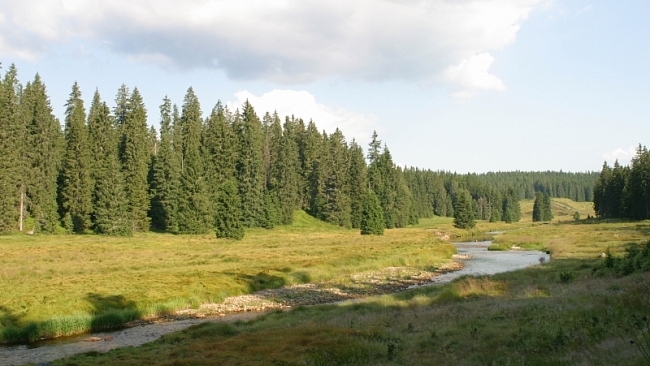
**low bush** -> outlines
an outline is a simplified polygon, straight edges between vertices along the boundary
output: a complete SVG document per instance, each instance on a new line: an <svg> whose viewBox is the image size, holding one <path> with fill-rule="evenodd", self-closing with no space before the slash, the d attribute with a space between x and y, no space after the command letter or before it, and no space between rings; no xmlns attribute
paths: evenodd
<svg viewBox="0 0 650 366"><path fill-rule="evenodd" d="M624 276L629 275L635 272L645 272L650 271L650 241L643 244L631 243L626 247L624 256L620 257L615 257L608 248L604 254L602 259L597 266L593 268L593 272L597 275L614 274L618 276Z"/></svg>

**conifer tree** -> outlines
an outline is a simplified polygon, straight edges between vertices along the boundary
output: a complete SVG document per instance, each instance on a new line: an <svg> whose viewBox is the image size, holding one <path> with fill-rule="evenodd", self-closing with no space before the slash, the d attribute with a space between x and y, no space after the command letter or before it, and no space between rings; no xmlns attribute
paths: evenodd
<svg viewBox="0 0 650 366"><path fill-rule="evenodd" d="M325 220L325 215L327 200L326 185L329 169L331 165L330 160L331 157L328 154L328 137L324 130L319 139L318 149L315 155L313 170L308 183L310 196L309 197L309 212L312 216L321 220Z"/></svg>
<svg viewBox="0 0 650 366"><path fill-rule="evenodd" d="M160 125L160 142L158 150L153 162L153 174L151 186L151 194L152 198L151 207L149 213L151 220L152 227L157 230L171 232L178 232L178 203L180 191L180 163L179 158L174 147L174 142L172 106L170 99L165 96L163 103L160 107L161 118Z"/></svg>
<svg viewBox="0 0 650 366"><path fill-rule="evenodd" d="M96 91L89 111L88 126L93 164L93 179L95 184L93 194L93 215L94 228L97 233L111 235L129 235L132 231L132 227L129 221L128 209L121 167L118 156L117 133L114 122L110 115L110 110L106 103L101 101L100 94Z"/></svg>
<svg viewBox="0 0 650 366"><path fill-rule="evenodd" d="M609 198L607 193L609 192L608 186L612 179L612 170L605 160L600 175L597 181L595 182L593 192L594 190L594 210L597 216L603 218L609 217L611 213Z"/></svg>
<svg viewBox="0 0 650 366"><path fill-rule="evenodd" d="M607 198L610 203L610 216L620 218L625 217L629 217L630 211L630 181L631 171L629 166L623 167L616 160L614 166L611 172L611 178L608 183L607 194Z"/></svg>
<svg viewBox="0 0 650 366"><path fill-rule="evenodd" d="M136 87L129 97L121 128L120 151L120 157L125 184L125 190L127 198L130 224L133 232L149 231L150 221L148 214L150 205L148 175L151 156L146 110L141 95ZM122 88L118 93L118 100L122 97ZM116 111L120 112L118 107Z"/></svg>
<svg viewBox="0 0 650 366"><path fill-rule="evenodd" d="M448 204L448 195L443 183L441 179L436 179L433 184L434 184L433 191L433 206L434 214L441 217L450 216L447 210Z"/></svg>
<svg viewBox="0 0 650 366"><path fill-rule="evenodd" d="M264 190L265 182L263 152L263 142L262 125L254 110L252 105L247 100L243 106L240 118L236 120L234 125L238 140L238 146L239 148L237 166L237 177L242 206L242 211L243 223L245 227L261 227L266 220L266 216L264 200Z"/></svg>
<svg viewBox="0 0 650 366"><path fill-rule="evenodd" d="M183 164L180 176L180 190L178 215L179 233L203 234L209 232L214 226L214 216L207 187L205 164L201 146L202 124L200 104L191 86L185 95L181 118L181 124L183 148L182 160Z"/></svg>
<svg viewBox="0 0 650 366"><path fill-rule="evenodd" d="M179 110L177 105L173 103L172 112L172 144L175 152L178 159L179 167L180 168L179 173L183 170L183 135L181 119Z"/></svg>
<svg viewBox="0 0 650 366"><path fill-rule="evenodd" d="M373 191L370 189L364 199L360 224L360 231L362 235L383 235L384 229L384 220L382 211L379 200Z"/></svg>
<svg viewBox="0 0 650 366"><path fill-rule="evenodd" d="M59 172L61 156L61 128L58 120L54 117L45 86L37 73L33 82L28 84L24 91L21 103L26 125L25 142L26 147L24 151L27 162L25 177L26 188L25 193L28 211L35 222L34 232L53 233L59 224L59 220L57 200L57 180Z"/></svg>
<svg viewBox="0 0 650 366"><path fill-rule="evenodd" d="M19 107L19 92L20 86L18 82L16 66L12 64L5 75L0 88L0 201L0 233L8 233L16 229L19 218L19 197L21 193L20 186L22 181L20 152L22 148L22 138L23 132Z"/></svg>
<svg viewBox="0 0 650 366"><path fill-rule="evenodd" d="M237 148L236 137L230 123L230 112L218 101L211 113L206 122L203 140L204 152L206 155L206 163L207 177L211 183L210 190L216 192L218 187L227 180L235 176L237 159Z"/></svg>
<svg viewBox="0 0 650 366"><path fill-rule="evenodd" d="M396 166L391 162L391 190L395 191L394 220L394 226L400 228L406 227L408 225L417 223L417 217L414 213L413 208L413 199L407 183L404 176L401 168Z"/></svg>
<svg viewBox="0 0 650 366"><path fill-rule="evenodd" d="M506 192L503 199L503 210L502 218L504 222L510 223L519 221L521 217L521 212L518 193L513 188L509 188Z"/></svg>
<svg viewBox="0 0 650 366"><path fill-rule="evenodd" d="M630 219L643 220L650 218L650 153L645 146L638 145L636 156L632 159L629 177L629 215ZM606 192L607 196L611 198L611 192ZM610 198L611 202L615 200Z"/></svg>
<svg viewBox="0 0 650 366"><path fill-rule="evenodd" d="M351 215L351 224L352 228L360 228L361 217L364 199L367 194L368 185L367 174L367 168L362 149L353 138L349 148L350 166L348 176Z"/></svg>
<svg viewBox="0 0 650 366"><path fill-rule="evenodd" d="M75 82L66 105L65 130L65 139L66 145L60 179L60 206L64 227L69 231L73 231L77 233L81 233L92 228L90 216L92 212L92 195L94 184L91 177L92 171L91 154L87 127L85 123L86 115L78 84Z"/></svg>
<svg viewBox="0 0 650 366"><path fill-rule="evenodd" d="M282 223L282 217L281 213L282 209L279 194L281 174L279 170L280 169L279 160L281 156L282 126L277 111L272 116L267 112L263 119L264 145L264 160L266 181L265 186L265 200L266 222L264 227L269 228Z"/></svg>
<svg viewBox="0 0 650 366"><path fill-rule="evenodd" d="M322 181L322 191L318 192L321 196L320 200L323 203L321 211L322 217L325 221L345 227L351 227L351 209L348 182L349 158L347 148L347 144L341 131L337 128L334 133L324 139L325 148L323 151L324 155L318 170L319 180Z"/></svg>
<svg viewBox="0 0 650 366"><path fill-rule="evenodd" d="M469 191L462 189L457 193L456 203L454 207L454 226L458 228L465 229L470 229L475 227L474 214L472 207L472 199L470 195Z"/></svg>
<svg viewBox="0 0 650 366"><path fill-rule="evenodd" d="M302 207L313 216L318 218L321 213L322 202L318 201L319 197L318 195L320 190L318 178L318 171L321 158L324 156L321 152L322 148L322 136L319 132L314 122L310 120L307 126L303 128L303 124L301 120L298 123L298 130L300 131L299 142L299 151L301 172L302 200Z"/></svg>
<svg viewBox="0 0 650 366"><path fill-rule="evenodd" d="M275 178L277 182L277 196L280 207L280 223L284 225L290 225L293 221L293 211L300 208L300 200L299 151L296 139L296 123L287 117L283 127L283 131L279 146L278 157L274 171Z"/></svg>
<svg viewBox="0 0 650 366"><path fill-rule="evenodd" d="M533 207L533 209L532 218L533 222L538 222L543 221L542 207L543 195L545 195L541 192L537 192Z"/></svg>
<svg viewBox="0 0 650 366"><path fill-rule="evenodd" d="M546 194L544 194L542 198L542 210L543 208L542 215L543 221L550 221L552 220L554 216L552 212L551 205L551 199L550 195Z"/></svg>
<svg viewBox="0 0 650 366"><path fill-rule="evenodd" d="M382 208L385 222L385 227L389 229L402 226L400 223L400 214L397 199L399 193L400 185L399 177L396 171L390 152L385 145L384 148L377 162L371 163L371 167L369 173L371 173L371 188L376 192Z"/></svg>
<svg viewBox="0 0 650 366"><path fill-rule="evenodd" d="M244 235L244 229L242 225L241 203L239 197L236 180L231 178L221 184L215 205L216 215L216 236L219 238L242 239Z"/></svg>
<svg viewBox="0 0 650 366"><path fill-rule="evenodd" d="M114 118L115 128L118 132L118 136L122 136L122 129L126 121L129 110L129 101L130 93L128 88L126 85L122 84L118 90L115 99Z"/></svg>

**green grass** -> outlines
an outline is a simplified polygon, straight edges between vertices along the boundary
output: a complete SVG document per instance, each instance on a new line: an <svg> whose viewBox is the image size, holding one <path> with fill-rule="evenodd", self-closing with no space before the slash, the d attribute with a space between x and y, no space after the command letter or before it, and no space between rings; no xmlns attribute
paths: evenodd
<svg viewBox="0 0 650 366"><path fill-rule="evenodd" d="M456 251L453 246L438 239L427 230L414 228L389 230L381 237L361 236L357 230L347 230L315 220L303 212L297 212L294 225L268 230L258 229L248 230L243 241L216 239L213 235L197 236L148 233L122 238L88 235L14 235L0 236L0 339L4 341L21 342L120 326L133 319L159 315L209 302L221 302L225 297L298 283L337 280L343 281L351 274L393 266L409 266L422 268L441 265Z"/></svg>
<svg viewBox="0 0 650 366"><path fill-rule="evenodd" d="M235 364L258 365L421 365L442 364L465 365L644 365L646 361L630 339L649 339L642 327L633 327L650 310L650 272L633 272L630 276L595 275L593 269L601 267L604 260L596 255L605 245L621 255L629 241L646 242L650 223L646 222L535 225L515 231L518 244L525 245L525 237L533 240L532 246L542 246L553 250L555 259L549 263L514 272L479 278L466 277L444 286L428 287L365 299L359 302L297 308L289 312L276 312L247 323L225 324L203 324L178 333L168 335L155 342L140 347L115 350L105 354L81 355L58 361L54 365L226 365Z"/></svg>

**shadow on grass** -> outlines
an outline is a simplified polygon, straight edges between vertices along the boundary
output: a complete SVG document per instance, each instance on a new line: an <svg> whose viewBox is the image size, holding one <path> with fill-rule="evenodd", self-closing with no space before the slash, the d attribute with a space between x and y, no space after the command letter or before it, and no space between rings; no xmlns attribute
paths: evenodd
<svg viewBox="0 0 650 366"><path fill-rule="evenodd" d="M238 282L242 282L246 284L250 293L268 289L275 289L280 288L285 286L286 282L285 278L262 271L255 274L237 274L235 277Z"/></svg>
<svg viewBox="0 0 650 366"><path fill-rule="evenodd" d="M74 335L94 331L101 331L122 328L129 322L139 319L144 314L133 301L128 300L121 295L113 295L105 296L93 293L87 293L84 299L91 305L89 311L85 314L71 315L63 317L53 317L45 321L25 321L24 317L6 307L0 307L0 342L12 344L23 344L45 339Z"/></svg>
<svg viewBox="0 0 650 366"><path fill-rule="evenodd" d="M118 328L122 327L128 322L139 319L144 314L137 307L134 301L128 300L123 295L116 295L104 296L93 293L88 293L84 299L89 302L93 308L92 313L93 314L90 326L90 331L98 331Z"/></svg>

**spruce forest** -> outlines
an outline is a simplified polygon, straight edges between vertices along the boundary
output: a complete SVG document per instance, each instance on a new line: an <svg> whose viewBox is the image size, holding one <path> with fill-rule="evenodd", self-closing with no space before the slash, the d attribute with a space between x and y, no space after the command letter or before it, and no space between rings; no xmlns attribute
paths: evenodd
<svg viewBox="0 0 650 366"><path fill-rule="evenodd" d="M612 168L605 162L599 177L594 187L594 210L599 217L606 218L619 218L637 220L645 220L650 218L650 174L650 153L645 146L639 145L636 152L636 156L632 159L630 166L621 166L617 160Z"/></svg>
<svg viewBox="0 0 650 366"><path fill-rule="evenodd" d="M604 166L602 174L553 172L502 172L479 174L462 174L396 166L389 150L375 132L366 150L353 139L348 141L341 131L319 131L315 122L265 111L256 111L248 101L232 112L219 101L206 114L192 88L188 89L180 108L165 96L156 110L145 106L139 90L122 85L110 103L97 92L85 99L79 84L72 85L62 122L54 116L45 85L38 75L24 85L20 83L16 67L12 65L3 75L0 98L0 232L55 233L59 232L122 235L148 231L188 234L216 233L217 237L241 239L245 228L258 227L266 228L291 224L294 210L304 210L315 218L343 227L360 229L364 233L382 234L384 228L401 228L433 215L452 217L461 204L465 219L513 222L520 220L519 199L532 199L540 192L549 197L569 198L579 202L595 200L598 216L647 218L650 212L647 190L640 192L636 183L646 174L647 151L643 148L630 168ZM158 131L148 123L154 120L160 121ZM644 195L644 201L636 200L637 195Z"/></svg>

